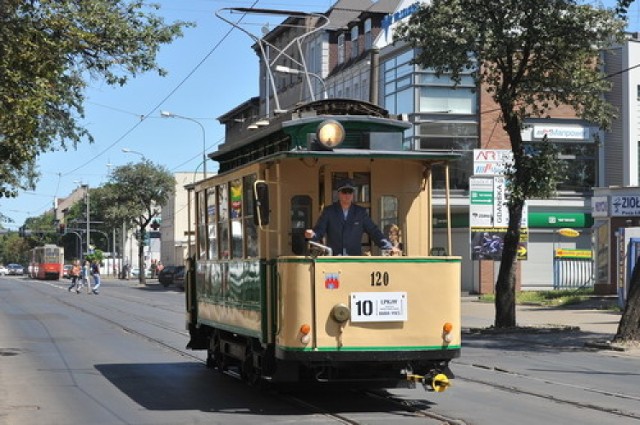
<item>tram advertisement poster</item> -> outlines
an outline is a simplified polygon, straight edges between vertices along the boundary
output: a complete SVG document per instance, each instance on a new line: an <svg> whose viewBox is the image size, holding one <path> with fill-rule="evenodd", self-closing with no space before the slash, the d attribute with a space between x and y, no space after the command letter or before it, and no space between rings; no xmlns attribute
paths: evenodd
<svg viewBox="0 0 640 425"><path fill-rule="evenodd" d="M504 237L506 234L507 228L502 227L498 228L492 227L471 227L471 260L501 260L504 243ZM528 252L528 228L521 228L520 233L520 239L517 250L517 260L526 260Z"/></svg>

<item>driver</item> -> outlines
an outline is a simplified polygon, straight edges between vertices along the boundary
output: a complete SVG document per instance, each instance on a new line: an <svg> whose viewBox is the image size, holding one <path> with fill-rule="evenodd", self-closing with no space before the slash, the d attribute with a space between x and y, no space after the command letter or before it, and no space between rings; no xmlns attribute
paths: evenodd
<svg viewBox="0 0 640 425"><path fill-rule="evenodd" d="M326 234L327 244L333 251L334 255L341 255L358 256L363 255L361 243L363 233L367 232L376 245L385 250L391 250L392 254L399 254L400 250L390 242L373 222L364 208L353 203L355 187L352 180L346 179L338 182L338 201L324 208L314 228L305 230L305 238L319 243Z"/></svg>

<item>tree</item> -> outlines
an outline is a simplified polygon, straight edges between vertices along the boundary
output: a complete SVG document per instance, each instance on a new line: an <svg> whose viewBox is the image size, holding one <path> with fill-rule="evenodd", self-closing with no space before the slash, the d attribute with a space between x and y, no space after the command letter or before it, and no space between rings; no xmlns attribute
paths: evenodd
<svg viewBox="0 0 640 425"><path fill-rule="evenodd" d="M108 234L113 229L118 229L121 223L115 221L106 214L111 201L110 190L104 186L89 189L89 196L90 234L89 243L100 248L105 252L109 252L111 247L107 239L103 234ZM86 196L84 198L73 204L65 214L65 219L68 230L74 230L79 233L85 232L86 226L86 215L87 211Z"/></svg>
<svg viewBox="0 0 640 425"><path fill-rule="evenodd" d="M639 256L633 269L628 291L626 303L623 312L616 334L613 339L613 343L623 343L636 342L640 341L640 258Z"/></svg>
<svg viewBox="0 0 640 425"><path fill-rule="evenodd" d="M514 161L509 177L511 193L508 200L509 224L504 240L503 254L496 285L496 308L495 327L515 327L515 276L517 247L520 236L520 226L524 204L527 199L548 197L554 192L557 176L553 172L553 152L543 148L540 152L526 152L523 144L521 132L525 118L549 116L555 107L571 106L577 115L606 129L614 116L614 109L601 96L611 85L600 70L598 50L622 40L625 21L617 18L613 10L596 9L573 0L432 0L430 5L422 4L406 25L401 25L397 34L412 46L420 49L414 61L421 66L434 69L437 75L449 74L456 83L460 82L462 72L473 70L478 86L488 92L499 108L501 125L509 138ZM546 167L542 169L531 168L531 160L536 160Z"/></svg>
<svg viewBox="0 0 640 425"><path fill-rule="evenodd" d="M11 232L4 235L0 238L0 263L6 264L13 263L17 263L27 265L29 261L28 256L28 251L30 248L28 241L24 238L20 236L15 232Z"/></svg>
<svg viewBox="0 0 640 425"><path fill-rule="evenodd" d="M160 208L165 205L174 192L176 183L172 174L162 166L146 160L135 164L129 164L115 168L109 181L104 188L104 195L107 206L104 211L105 217L116 222L131 224L137 226L138 246L138 256L140 268L139 281L145 283L144 241L147 233L147 227L160 213Z"/></svg>
<svg viewBox="0 0 640 425"><path fill-rule="evenodd" d="M0 196L15 196L18 189L33 189L37 177L35 162L39 154L46 151L75 147L83 138L92 141L91 135L80 123L84 116L84 91L90 79L101 79L110 85L124 85L128 78L140 73L155 70L162 76L166 72L156 64L156 56L161 45L169 43L182 34L180 29L191 24L183 22L168 24L148 10L158 8L140 0L59 0L55 1L3 0L0 4Z"/></svg>

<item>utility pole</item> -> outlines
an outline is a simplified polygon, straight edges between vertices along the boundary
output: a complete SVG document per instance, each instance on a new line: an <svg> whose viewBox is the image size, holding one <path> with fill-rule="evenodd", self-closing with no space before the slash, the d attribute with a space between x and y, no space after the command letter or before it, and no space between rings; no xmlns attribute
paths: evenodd
<svg viewBox="0 0 640 425"><path fill-rule="evenodd" d="M88 182L85 186L86 206L86 253L89 254L90 246L90 200L89 189L89 185Z"/></svg>

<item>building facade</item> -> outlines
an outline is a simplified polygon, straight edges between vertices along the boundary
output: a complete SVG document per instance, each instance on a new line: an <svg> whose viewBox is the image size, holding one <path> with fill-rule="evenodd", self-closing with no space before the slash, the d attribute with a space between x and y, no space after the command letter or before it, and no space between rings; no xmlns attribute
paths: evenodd
<svg viewBox="0 0 640 425"><path fill-rule="evenodd" d="M274 88L276 93L270 92L262 75L259 105L273 103L273 97L286 92L280 105L284 108L313 97L352 98L371 101L398 115L402 115L415 125L406 132L405 149L438 149L460 152L463 158L450 170L453 199L453 254L463 257L462 292L492 293L500 261L490 260L472 260L469 221L470 179L479 172L474 151L511 149L509 139L500 122L496 105L483 87L476 87L472 73L465 75L457 86L445 75L438 77L431 71L410 63L417 53L409 46L393 39L394 28L415 13L417 5L416 1L398 0L394 1L342 0L326 12L331 22L322 31L304 39L304 61L313 77L310 84L299 74ZM560 183L557 194L553 199L528 201L528 228L527 257L518 264L517 286L524 290L546 290L564 286L592 286L595 282L595 271L581 272L579 280L571 279L568 284L557 269L565 264L560 253L592 251L594 237L591 197L595 188L612 184L638 186L640 153L638 131L640 79L635 72L617 73L609 100L620 107L621 117L607 133L577 117L570 108L557 108L548 118L527 120L522 131L523 141L532 149L545 138L557 147L568 170L567 179ZM616 52L603 52L608 74L630 68L639 60L637 36ZM436 220L444 229L434 238L445 241L444 199L435 208ZM434 181L435 193L443 188L444 174L444 170ZM271 31L286 40L287 25ZM572 237L565 236L567 227L573 229ZM603 291L612 292L610 281ZM265 67L265 61L260 61L261 70Z"/></svg>

